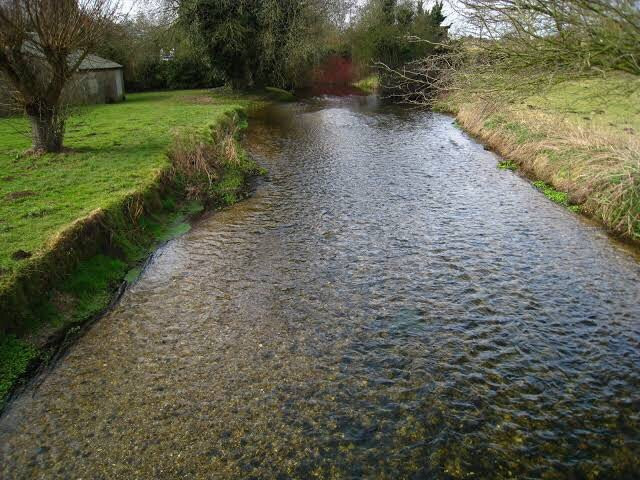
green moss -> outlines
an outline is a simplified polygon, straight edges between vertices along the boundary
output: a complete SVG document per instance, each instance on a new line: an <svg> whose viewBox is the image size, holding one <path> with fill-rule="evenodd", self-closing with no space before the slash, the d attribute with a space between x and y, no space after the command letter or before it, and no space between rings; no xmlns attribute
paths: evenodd
<svg viewBox="0 0 640 480"><path fill-rule="evenodd" d="M580 211L580 207L577 205L573 205L569 202L569 198L567 193L559 191L543 181L536 181L532 184L548 198L555 203L559 204L566 207L570 210L576 213Z"/></svg>
<svg viewBox="0 0 640 480"><path fill-rule="evenodd" d="M190 215L194 215L199 213L203 211L205 207L204 206L201 201L194 200L190 200L192 201L186 202L183 206L182 211L187 214Z"/></svg>
<svg viewBox="0 0 640 480"><path fill-rule="evenodd" d="M498 163L498 168L504 170L508 170L513 171L517 170L517 166L513 161L509 160L503 160Z"/></svg>
<svg viewBox="0 0 640 480"><path fill-rule="evenodd" d="M136 266L128 271L124 278L124 279L128 284L132 284L136 282L139 278L142 272L142 266Z"/></svg>
<svg viewBox="0 0 640 480"><path fill-rule="evenodd" d="M32 361L38 357L38 351L34 347L14 336L2 335L0 338L0 408L17 380L23 375Z"/></svg>
<svg viewBox="0 0 640 480"><path fill-rule="evenodd" d="M200 211L202 209L193 210L189 205L185 206L175 205L180 208L159 211L141 218L139 222L140 229L147 232L147 237L144 243L144 251L142 256L146 256L151 245L164 242L190 231L190 226L188 222L188 217ZM138 256L134 255L130 255L131 260L136 260Z"/></svg>

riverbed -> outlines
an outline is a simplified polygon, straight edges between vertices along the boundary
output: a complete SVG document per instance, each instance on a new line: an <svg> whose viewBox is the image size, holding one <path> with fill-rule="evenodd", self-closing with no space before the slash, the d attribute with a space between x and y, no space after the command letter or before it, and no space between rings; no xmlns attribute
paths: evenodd
<svg viewBox="0 0 640 480"><path fill-rule="evenodd" d="M246 201L202 218L190 232L162 247L113 311L96 323L53 368L11 403L0 420L0 478L303 478L631 478L640 474L640 266L638 256L591 223L546 199L525 178L497 168L498 158L458 129L450 116L381 104L375 97L316 97L295 103L271 106L251 120L246 147L269 172Z"/></svg>

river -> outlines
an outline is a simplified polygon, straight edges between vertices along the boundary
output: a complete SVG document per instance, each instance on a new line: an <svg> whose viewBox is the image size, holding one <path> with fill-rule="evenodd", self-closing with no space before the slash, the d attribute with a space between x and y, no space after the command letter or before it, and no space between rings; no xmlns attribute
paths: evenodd
<svg viewBox="0 0 640 480"><path fill-rule="evenodd" d="M94 325L48 373L12 402L0 420L0 478L12 478L255 478L391 478L632 478L640 472L640 264L634 253L608 237L600 228L544 198L525 178L497 168L498 158L458 129L449 116L379 104L374 97L322 97L270 107L251 122L247 148L269 172L246 202L201 218L190 232L161 247L137 283L129 289L114 310Z"/></svg>

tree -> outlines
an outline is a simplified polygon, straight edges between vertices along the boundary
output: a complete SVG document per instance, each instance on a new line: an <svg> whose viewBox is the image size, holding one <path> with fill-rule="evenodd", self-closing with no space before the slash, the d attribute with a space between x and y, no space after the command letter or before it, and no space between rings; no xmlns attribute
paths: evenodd
<svg viewBox="0 0 640 480"><path fill-rule="evenodd" d="M179 20L192 37L205 48L213 66L224 72L234 88L242 89L255 86L273 85L283 87L294 87L308 71L320 52L323 20L322 0L180 0L178 10Z"/></svg>
<svg viewBox="0 0 640 480"><path fill-rule="evenodd" d="M58 152L62 149L65 129L65 111L63 99L64 90L88 53L97 46L117 12L118 0L0 0L0 76L11 87L17 102L32 122L33 150L47 152Z"/></svg>
<svg viewBox="0 0 640 480"><path fill-rule="evenodd" d="M353 56L359 67L368 66L375 68L379 83L378 89L385 99L402 102L415 100L416 94L422 98L427 92L422 81L416 81L413 71L419 61L424 58L435 59L441 56L448 41L448 26L442 25L446 18L443 13L443 0L427 3L427 9L424 0L369 0L363 6L350 33L352 38Z"/></svg>
<svg viewBox="0 0 640 480"><path fill-rule="evenodd" d="M171 5L156 11L139 12L134 16L115 22L108 31L107 35L93 53L115 61L123 66L126 91L131 92L166 89L185 89L217 87L224 84L224 79L218 70L212 67L207 54L200 45L196 45L175 20L170 9Z"/></svg>
<svg viewBox="0 0 640 480"><path fill-rule="evenodd" d="M484 50L497 60L514 71L526 70L548 74L549 70L579 71L616 69L640 75L640 1L633 0L457 0L460 10L460 15L464 17L472 35L490 40L484 43Z"/></svg>
<svg viewBox="0 0 640 480"><path fill-rule="evenodd" d="M363 8L356 24L353 29L354 56L358 62L368 64L382 64L393 69L398 68L407 63L430 54L434 51L434 43L440 42L447 34L447 28L441 25L445 18L442 13L443 5L442 1L436 1L430 9L425 9L422 1L405 0L401 2L394 0L370 0Z"/></svg>

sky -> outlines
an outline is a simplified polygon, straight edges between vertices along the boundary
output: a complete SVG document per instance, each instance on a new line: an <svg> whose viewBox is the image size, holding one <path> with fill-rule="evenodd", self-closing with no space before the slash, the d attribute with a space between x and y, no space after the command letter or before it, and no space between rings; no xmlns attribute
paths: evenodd
<svg viewBox="0 0 640 480"><path fill-rule="evenodd" d="M139 4L142 3L138 0L120 0L120 10L124 13L128 13L136 10L141 7Z"/></svg>
<svg viewBox="0 0 640 480"><path fill-rule="evenodd" d="M134 14L139 11L143 11L152 8L156 1L157 0L120 0L120 8L123 13ZM447 16L446 24L453 24L452 28L453 32L460 32L465 28L461 23L461 18L455 12L455 7L456 0L445 0L445 13ZM426 0L425 6L429 7L433 4L433 0ZM359 0L360 3L363 3L367 0Z"/></svg>

